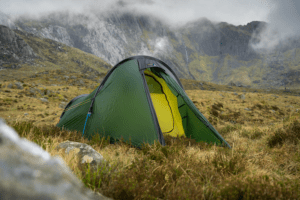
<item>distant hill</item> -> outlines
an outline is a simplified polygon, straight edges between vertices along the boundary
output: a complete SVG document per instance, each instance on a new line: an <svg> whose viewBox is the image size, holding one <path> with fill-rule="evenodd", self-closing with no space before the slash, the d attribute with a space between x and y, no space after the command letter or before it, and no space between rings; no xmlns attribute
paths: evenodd
<svg viewBox="0 0 300 200"><path fill-rule="evenodd" d="M300 40L296 39L269 54L255 52L249 44L258 42L260 38L255 38L255 33L262 31L268 23L255 21L243 26L235 26L224 22L220 23L214 23L206 19L200 19L180 27L170 27L162 21L149 16L135 15L129 13L113 14L91 18L80 15L75 15L55 13L38 20L22 18L15 20L13 26L17 27L22 30L40 37L48 38L97 56L112 65L127 57L134 55L151 55L159 58L171 66L180 78L204 81L220 84L243 86L248 86L256 88L300 88Z"/></svg>
<svg viewBox="0 0 300 200"><path fill-rule="evenodd" d="M18 30L12 30L5 26L0 25L0 81L11 80L20 80L48 71L64 71L64 74L81 72L79 73L83 75L87 73L91 76L95 77L96 76L103 76L112 66L95 55L84 52L76 48L70 47L58 42L46 38L38 37L32 34Z"/></svg>

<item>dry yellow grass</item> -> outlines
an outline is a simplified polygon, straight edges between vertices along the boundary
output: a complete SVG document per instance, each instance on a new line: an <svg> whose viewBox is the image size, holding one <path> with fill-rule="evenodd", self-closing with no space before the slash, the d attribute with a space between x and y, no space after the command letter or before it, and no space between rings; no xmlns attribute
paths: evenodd
<svg viewBox="0 0 300 200"><path fill-rule="evenodd" d="M159 145L148 146L141 150L136 149L124 144L109 144L102 141L89 141L74 132L61 131L53 126L58 123L60 115L63 109L58 106L63 101L68 101L76 96L89 93L99 85L94 82L85 78L86 86L70 86L70 80L57 83L53 76L58 76L54 72L35 78L25 78L21 80L28 85L22 90L4 87L13 81L2 82L2 86L0 94L0 116L17 129L20 135L32 141L36 142L52 155L60 155L77 176L89 187L94 190L116 199L121 199L126 196L130 199L170 199L178 197L185 199L239 199L235 193L231 195L230 191L237 191L248 195L249 199L276 199L277 195L286 195L290 198L300 197L296 188L300 175L300 142L294 144L292 139L274 147L268 146L268 141L277 134L288 134L293 128L298 132L296 121L300 122L300 96L285 95L281 92L275 93L259 93L243 92L237 89L235 95L233 91L186 90L186 92L195 105L214 126L232 147L232 149L193 143L191 140L167 139L167 148ZM88 143L121 173L106 173L93 177L83 168L78 166L78 161L73 154L66 155L61 151L54 150L56 146L66 140ZM37 93L36 98L27 96L32 83L38 84L41 86L34 86L42 91L49 90L61 93L48 96L49 103L44 103L39 99L43 96ZM33 122L32 127L26 131L20 123ZM285 184L288 189L282 189L281 182ZM245 99L241 99L241 94L245 94ZM51 84L59 84L62 86L51 86ZM258 180L252 184L251 180ZM281 131L283 127L287 132ZM300 140L295 137L294 141ZM261 187L261 191L256 191Z"/></svg>

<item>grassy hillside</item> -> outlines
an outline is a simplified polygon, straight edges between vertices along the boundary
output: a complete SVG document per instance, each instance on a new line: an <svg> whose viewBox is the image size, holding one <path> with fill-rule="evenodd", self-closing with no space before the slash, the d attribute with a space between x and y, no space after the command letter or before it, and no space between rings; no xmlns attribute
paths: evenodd
<svg viewBox="0 0 300 200"><path fill-rule="evenodd" d="M31 47L38 56L38 58L32 60L25 63L12 63L2 66L8 68L8 69L1 71L1 75L3 80L17 80L27 78L34 75L45 71L62 72L66 74L79 73L83 74L88 73L98 76L107 72L112 66L104 61L100 58L94 55L87 53L75 48L70 47L58 42L48 39L33 36L34 35L19 31L14 31L24 39L27 44ZM11 69L9 68L14 65L19 65L19 70Z"/></svg>

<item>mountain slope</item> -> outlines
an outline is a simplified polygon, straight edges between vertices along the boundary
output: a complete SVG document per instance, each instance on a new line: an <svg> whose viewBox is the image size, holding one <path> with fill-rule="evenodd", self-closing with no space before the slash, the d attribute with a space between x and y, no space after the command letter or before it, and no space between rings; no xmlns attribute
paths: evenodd
<svg viewBox="0 0 300 200"><path fill-rule="evenodd" d="M288 45L276 50L272 53L266 54L255 51L249 46L258 42L260 38L256 36L268 25L263 22L251 22L244 26L234 26L224 22L216 24L206 19L202 19L189 23L182 27L173 28L158 19L144 15L138 15L130 13L116 13L111 14L87 16L62 13L55 13L36 20L25 18L14 20L15 25L25 31L41 37L45 37L96 55L112 65L132 55L150 55L160 58L172 67L177 75L181 78L205 81L221 84L233 84L262 88L281 88L286 86L296 88L300 87L300 81L297 75L300 71L299 54L300 40L296 39Z"/></svg>
<svg viewBox="0 0 300 200"><path fill-rule="evenodd" d="M93 76L93 80L98 76L103 76L112 66L96 56L82 51L78 49L70 47L58 42L48 39L35 36L32 34L18 30L13 31L7 27L3 26L0 26L0 50L1 48L0 55L0 80L15 80L27 78L46 71L62 71L66 75L74 73L78 73L87 76L85 77Z"/></svg>

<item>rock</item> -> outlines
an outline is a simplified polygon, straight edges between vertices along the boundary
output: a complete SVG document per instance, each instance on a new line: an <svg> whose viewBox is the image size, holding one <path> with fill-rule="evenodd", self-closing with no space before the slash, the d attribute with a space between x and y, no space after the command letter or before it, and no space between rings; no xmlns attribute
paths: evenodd
<svg viewBox="0 0 300 200"><path fill-rule="evenodd" d="M0 194L1 200L18 199L26 200L35 199L43 199L52 200L61 199L84 200L106 200L110 199L100 194L96 194L89 189L85 187L83 183L75 176L60 157L51 157L49 153L45 151L38 145L23 138L20 138L18 134L10 127L5 124L4 121L0 120L0 171Z"/></svg>
<svg viewBox="0 0 300 200"><path fill-rule="evenodd" d="M285 107L294 108L294 106L288 105L289 106L285 106Z"/></svg>
<svg viewBox="0 0 300 200"><path fill-rule="evenodd" d="M44 94L40 89L36 88L30 88L30 92L29 90L30 95L35 96L38 92L42 97Z"/></svg>
<svg viewBox="0 0 300 200"><path fill-rule="evenodd" d="M65 80L67 81L69 78L69 76L64 76Z"/></svg>
<svg viewBox="0 0 300 200"><path fill-rule="evenodd" d="M239 95L235 92L233 94L235 95Z"/></svg>
<svg viewBox="0 0 300 200"><path fill-rule="evenodd" d="M27 58L34 58L37 56L29 45L18 35L12 30L6 26L0 25L0 41L3 49L2 50L6 52L6 60L17 62L20 58L18 57Z"/></svg>
<svg viewBox="0 0 300 200"><path fill-rule="evenodd" d="M15 84L17 88L18 89L22 90L23 88L24 90L23 85L21 82L16 82Z"/></svg>
<svg viewBox="0 0 300 200"><path fill-rule="evenodd" d="M49 103L48 99L44 98L40 98L41 101L45 103Z"/></svg>
<svg viewBox="0 0 300 200"><path fill-rule="evenodd" d="M67 104L66 102L62 102L59 104L59 108L60 108L64 109Z"/></svg>
<svg viewBox="0 0 300 200"><path fill-rule="evenodd" d="M69 78L73 79L77 79L77 77L76 76L72 76Z"/></svg>
<svg viewBox="0 0 300 200"><path fill-rule="evenodd" d="M231 86L236 86L236 84L235 83L231 81L228 85Z"/></svg>
<svg viewBox="0 0 300 200"><path fill-rule="evenodd" d="M36 88L34 88L36 91L37 92L41 95L43 96L44 95L42 91L40 89Z"/></svg>
<svg viewBox="0 0 300 200"><path fill-rule="evenodd" d="M271 110L272 114L273 113L277 112L275 110Z"/></svg>
<svg viewBox="0 0 300 200"><path fill-rule="evenodd" d="M84 164L90 163L90 165L93 170L97 170L100 166L101 167L105 166L106 162L102 155L96 151L89 145L82 143L69 141L65 141L65 142L59 144L56 148L56 150L63 149L65 149L65 153L68 154L72 150L74 150L76 156L78 156L80 161L81 161L81 164L86 165Z"/></svg>
<svg viewBox="0 0 300 200"><path fill-rule="evenodd" d="M8 88L12 89L13 87L13 85L11 83L7 85L7 89Z"/></svg>
<svg viewBox="0 0 300 200"><path fill-rule="evenodd" d="M240 94L242 95L239 95L239 98L244 100L245 99L245 95L244 94Z"/></svg>
<svg viewBox="0 0 300 200"><path fill-rule="evenodd" d="M252 109L246 108L243 110L250 111L252 111L250 110Z"/></svg>
<svg viewBox="0 0 300 200"><path fill-rule="evenodd" d="M45 95L50 96L52 95L50 94L54 93L50 90L47 90L47 88L44 92Z"/></svg>
<svg viewBox="0 0 300 200"><path fill-rule="evenodd" d="M26 116L29 114L27 113L23 114Z"/></svg>
<svg viewBox="0 0 300 200"><path fill-rule="evenodd" d="M30 92L29 90L30 95L35 95L36 93L35 89L34 88L30 88Z"/></svg>
<svg viewBox="0 0 300 200"><path fill-rule="evenodd" d="M84 85L85 84L83 80L79 80L78 83L80 85Z"/></svg>
<svg viewBox="0 0 300 200"><path fill-rule="evenodd" d="M220 96L224 98L225 97L221 94L219 94Z"/></svg>

